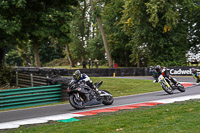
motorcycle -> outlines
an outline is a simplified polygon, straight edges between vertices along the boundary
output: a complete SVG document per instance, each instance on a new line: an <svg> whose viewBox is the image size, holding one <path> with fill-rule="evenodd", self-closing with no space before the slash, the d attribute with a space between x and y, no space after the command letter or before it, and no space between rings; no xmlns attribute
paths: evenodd
<svg viewBox="0 0 200 133"><path fill-rule="evenodd" d="M114 99L110 92L106 90L99 90L99 92L97 92L89 87L85 82L75 83L72 81L67 89L67 91L69 95L69 101L72 107L74 107L76 109L82 109L86 107L84 106L89 106L98 104L111 105L113 103ZM99 82L94 84L94 85L97 89L102 85L103 81L101 81Z"/></svg>
<svg viewBox="0 0 200 133"><path fill-rule="evenodd" d="M200 81L200 72L197 72L197 74L198 78L196 78L193 74L194 79L196 79L196 83L199 83Z"/></svg>
<svg viewBox="0 0 200 133"><path fill-rule="evenodd" d="M177 83L178 84L174 84L169 78L171 78L171 76L162 76L166 74L166 70L164 69L163 68L162 74L158 77L158 81L161 85L164 91L169 94L173 94L176 89L180 91L181 92L185 92L185 90L184 86L180 83L174 78L173 78Z"/></svg>

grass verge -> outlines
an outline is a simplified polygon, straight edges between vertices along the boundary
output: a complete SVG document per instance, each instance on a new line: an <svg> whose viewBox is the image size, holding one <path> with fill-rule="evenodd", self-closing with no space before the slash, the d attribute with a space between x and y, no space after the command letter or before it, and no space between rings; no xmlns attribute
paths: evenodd
<svg viewBox="0 0 200 133"><path fill-rule="evenodd" d="M200 117L200 100L191 100L189 101L179 102L171 104L160 105L153 107L146 107L130 110L124 110L112 113L101 113L97 115L93 116L82 117L80 121L76 122L69 123L51 122L44 124L31 125L27 126L23 126L17 129L7 130L10 133L47 133L45 132L52 133L113 133L117 132L124 133L165 133L199 133L200 129L200 125L199 121Z"/></svg>
<svg viewBox="0 0 200 133"><path fill-rule="evenodd" d="M110 78L94 77L96 78L91 78L95 84L95 82L99 82L101 79L103 82L103 83L101 87L98 89L105 89L111 92L111 94L115 97L128 95L144 93L156 91L161 91L162 89L160 85L161 84L154 84L153 85L152 80L148 80L132 79L126 79L114 78Z"/></svg>

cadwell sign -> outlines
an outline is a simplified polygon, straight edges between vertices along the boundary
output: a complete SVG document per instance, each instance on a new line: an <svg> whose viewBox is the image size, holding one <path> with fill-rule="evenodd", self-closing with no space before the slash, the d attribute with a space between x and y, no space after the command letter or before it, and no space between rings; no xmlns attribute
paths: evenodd
<svg viewBox="0 0 200 133"><path fill-rule="evenodd" d="M170 74L173 75L191 75L192 73L191 69L187 70L177 69L179 70L171 69L170 70Z"/></svg>

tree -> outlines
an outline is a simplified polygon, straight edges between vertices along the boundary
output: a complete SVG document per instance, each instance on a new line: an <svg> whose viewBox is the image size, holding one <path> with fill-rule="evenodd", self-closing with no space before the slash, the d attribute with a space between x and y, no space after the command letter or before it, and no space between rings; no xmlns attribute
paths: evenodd
<svg viewBox="0 0 200 133"><path fill-rule="evenodd" d="M99 11L97 11L95 6L93 0L90 0L93 11L96 16L96 17L100 31L101 31L102 38L104 43L105 50L107 55L109 67L111 68L112 66L112 59L109 49L107 42L106 36L101 22L100 15L101 14L96 13Z"/></svg>
<svg viewBox="0 0 200 133"><path fill-rule="evenodd" d="M189 27L188 38L190 47L192 47L192 52L197 54L200 50L200 19L199 21L200 13L200 1L198 0L193 0L193 1L195 5L195 6L192 11L189 17L190 19L189 23Z"/></svg>
<svg viewBox="0 0 200 133"><path fill-rule="evenodd" d="M24 41L28 42L30 40L33 47L34 54L36 66L41 66L39 55L39 46L45 39L49 39L49 37L54 38L58 38L59 41L64 39L67 43L68 38L69 28L68 21L70 20L71 12L71 6L77 4L76 0L72 1L68 0L50 0L48 1L42 0L26 1L28 0L16 1L9 0L7 1L2 1L0 4L2 8L0 9L1 17L6 19L5 20L4 24L5 23L9 20L10 24L9 22L6 26L1 26L0 28L4 30L4 34L5 40L9 40L7 36L6 37L7 34L11 34L13 38L13 42L17 40ZM11 27L7 26L8 24L12 25ZM8 32L6 29L9 27L9 28Z"/></svg>
<svg viewBox="0 0 200 133"><path fill-rule="evenodd" d="M12 46L10 45L15 45L14 40L15 42L15 32L19 31L21 27L20 21L19 19L19 15L16 14L17 10L23 9L24 1L14 1L8 0L6 1L0 1L0 35L0 65L4 59L4 58L7 48Z"/></svg>
<svg viewBox="0 0 200 133"><path fill-rule="evenodd" d="M131 41L133 49L133 56L136 48L137 49L142 46L147 46L147 51L149 51L148 57L149 55L150 59L146 61L148 65L156 64L160 64L165 66L180 65L184 65L185 61L185 54L189 48L187 36L188 32L188 28L189 16L194 5L193 1L182 0L184 1L176 0L172 1L158 0L147 0L143 1L137 0L129 0L125 2L125 9L123 12L122 23L124 23L124 31L131 37ZM138 54L135 54L136 58L132 56L133 59L142 58L143 54L142 56L139 51ZM136 62L140 63L137 60Z"/></svg>
<svg viewBox="0 0 200 133"><path fill-rule="evenodd" d="M71 45L74 45L75 49L78 51L80 58L81 56L81 61L84 61L85 59L85 49L87 40L89 35L87 33L87 27L89 27L89 22L86 15L88 14L89 10L89 6L86 0L81 0L80 2L79 0L79 5L75 10L74 14L73 15L73 19L71 23L71 33L72 41Z"/></svg>
<svg viewBox="0 0 200 133"><path fill-rule="evenodd" d="M71 53L69 49L69 45L67 43L66 45L66 51L67 57L71 67L74 67L75 66L72 60L72 58Z"/></svg>
<svg viewBox="0 0 200 133"><path fill-rule="evenodd" d="M113 60L120 66L130 66L131 64L130 62L131 46L129 43L130 39L128 35L123 31L122 32L122 28L123 24L119 22L122 17L125 3L123 0L111 0L104 3L106 3L102 14L102 20L104 24L104 28L107 35L107 39L110 47L110 52Z"/></svg>

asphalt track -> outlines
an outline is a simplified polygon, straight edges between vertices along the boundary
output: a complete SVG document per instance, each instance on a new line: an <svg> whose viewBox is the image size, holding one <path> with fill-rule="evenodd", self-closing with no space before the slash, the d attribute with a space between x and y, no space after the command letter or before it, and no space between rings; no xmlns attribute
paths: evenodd
<svg viewBox="0 0 200 133"><path fill-rule="evenodd" d="M191 76L172 76L175 78L179 81L182 82L191 82L195 83L195 79ZM145 80L143 79L148 80L154 80L152 76L130 76L128 77L117 77L115 78L120 78L133 79L142 79Z"/></svg>
<svg viewBox="0 0 200 133"><path fill-rule="evenodd" d="M70 104L61 104L57 105L50 106L31 108L27 109L23 109L8 111L0 112L0 123L8 122L13 121L27 119L40 117L56 115L61 114L69 113L73 113L80 112L80 111L80 110L76 110L73 108L72 108ZM100 105L88 107L86 109L82 110L81 111L84 111L98 109L107 107L113 107L122 105L139 103L144 102L156 100L173 98L178 97L194 95L200 94L200 86L192 86L194 87L190 87L186 88L186 92L182 93L178 91L174 91L176 92L172 95L166 94L161 88L161 91L149 93L142 94L136 95L124 96L115 98L113 105L108 106ZM176 77L179 81L184 82L194 82L194 79L191 77ZM122 77L124 78L145 79L152 80L152 78L150 77Z"/></svg>

